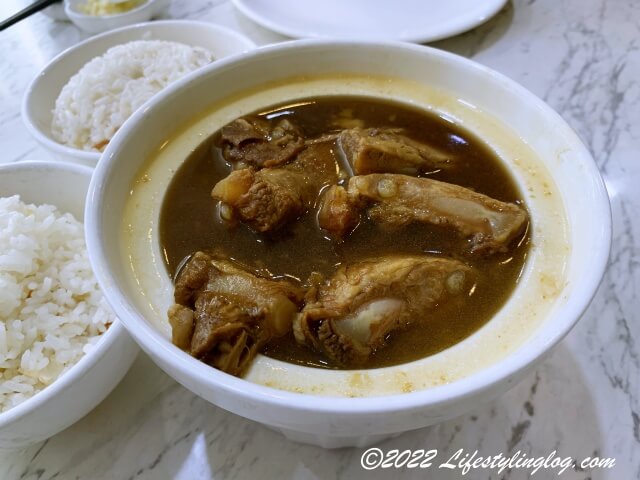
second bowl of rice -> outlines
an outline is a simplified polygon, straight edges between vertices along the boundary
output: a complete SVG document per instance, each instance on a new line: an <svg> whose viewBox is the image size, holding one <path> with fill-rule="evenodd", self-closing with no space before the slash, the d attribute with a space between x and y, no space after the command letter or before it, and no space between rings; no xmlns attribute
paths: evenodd
<svg viewBox="0 0 640 480"><path fill-rule="evenodd" d="M218 59L247 51L256 46L249 39L229 29L208 23L184 20L170 20L144 23L118 29L91 38L65 51L52 60L33 81L26 91L22 107L22 116L27 128L37 141L57 159L94 166L111 138L131 114L153 96L171 83Z"/></svg>
<svg viewBox="0 0 640 480"><path fill-rule="evenodd" d="M92 170L83 166L45 162L22 162L0 166L0 349L0 448L20 448L48 438L86 415L114 388L128 370L136 356L138 348L115 317L103 297L90 266L84 238L83 217L85 199Z"/></svg>

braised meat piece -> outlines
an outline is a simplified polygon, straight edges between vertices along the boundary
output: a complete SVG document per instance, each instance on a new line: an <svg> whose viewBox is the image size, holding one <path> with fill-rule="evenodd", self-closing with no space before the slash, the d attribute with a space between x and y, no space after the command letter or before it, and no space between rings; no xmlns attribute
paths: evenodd
<svg viewBox="0 0 640 480"><path fill-rule="evenodd" d="M215 185L212 191L212 196L231 208L240 220L259 232L266 232L275 230L289 222L296 219L314 205L322 188L337 181L337 170L333 147L329 142L311 144L299 154L293 162L277 167L256 170L252 168L236 170Z"/></svg>
<svg viewBox="0 0 640 480"><path fill-rule="evenodd" d="M168 311L169 322L172 328L172 343L181 349L187 351L190 349L191 341L194 329L194 311L189 308L179 304L173 304Z"/></svg>
<svg viewBox="0 0 640 480"><path fill-rule="evenodd" d="M264 169L256 172L253 168L249 168L234 171L227 177L216 184L212 192L212 196L232 208L233 212L245 223L258 232L265 232L277 229L288 222L297 218L304 212L312 197L312 193L305 182L301 174L284 169Z"/></svg>
<svg viewBox="0 0 640 480"><path fill-rule="evenodd" d="M175 282L175 304L170 308L168 314L174 343L194 356L219 369L233 375L241 375L265 343L290 331L293 319L302 303L303 291L287 281L265 278L230 260L223 260L202 252L196 252L180 271Z"/></svg>
<svg viewBox="0 0 640 480"><path fill-rule="evenodd" d="M348 265L342 265L330 280L308 292L305 306L300 315L294 320L293 329L296 340L323 353L332 360L345 367L356 367L363 364L376 349L383 345L388 334L417 320L427 318L430 312L451 298L468 294L475 278L475 271L457 260L415 255L383 257Z"/></svg>
<svg viewBox="0 0 640 480"><path fill-rule="evenodd" d="M347 192L342 186L334 185L325 190L322 196L318 213L318 225L327 232L336 240L341 240L356 227L360 219L358 206L354 205Z"/></svg>
<svg viewBox="0 0 640 480"><path fill-rule="evenodd" d="M303 135L299 128L286 119L273 123L256 116L250 116L237 119L222 127L218 144L222 149L224 158L229 162L240 166L269 167L283 164L293 159L305 146Z"/></svg>
<svg viewBox="0 0 640 480"><path fill-rule="evenodd" d="M432 147L414 140L400 133L400 129L386 128L353 128L342 131L338 137L338 141L355 175L363 175L371 173L399 173L413 175L445 168L451 164L451 157Z"/></svg>
<svg viewBox="0 0 640 480"><path fill-rule="evenodd" d="M415 222L419 222L449 226L470 239L472 253L489 253L506 250L508 246L526 227L528 216L524 208L516 204L503 202L454 184L423 178L419 178L396 174L373 174L369 175L353 177L349 180L348 191L349 196L369 205L368 217L378 224L394 227L401 227Z"/></svg>

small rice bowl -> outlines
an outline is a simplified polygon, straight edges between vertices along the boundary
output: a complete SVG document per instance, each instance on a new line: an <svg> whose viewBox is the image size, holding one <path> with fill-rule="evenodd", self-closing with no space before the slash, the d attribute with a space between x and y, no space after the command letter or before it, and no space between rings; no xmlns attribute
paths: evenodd
<svg viewBox="0 0 640 480"><path fill-rule="evenodd" d="M52 205L27 205L17 196L0 198L0 411L5 411L27 399L53 382L88 352L115 319L100 290L90 266L84 237L83 224L67 213L62 214Z"/></svg>
<svg viewBox="0 0 640 480"><path fill-rule="evenodd" d="M176 42L153 40L139 40L112 47L102 55L89 61L74 75L62 89L55 103L51 128L54 139L64 145L88 151L101 152L118 129L131 114L154 95L171 83L214 60L213 54L209 50Z"/></svg>

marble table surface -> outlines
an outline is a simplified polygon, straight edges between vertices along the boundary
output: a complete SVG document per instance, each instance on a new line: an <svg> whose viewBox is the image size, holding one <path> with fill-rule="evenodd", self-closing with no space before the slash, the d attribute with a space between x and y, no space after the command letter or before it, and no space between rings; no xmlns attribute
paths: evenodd
<svg viewBox="0 0 640 480"><path fill-rule="evenodd" d="M459 418L428 428L410 432L379 445L381 449L437 448L444 459L460 449L485 455L521 451L530 456L546 456L555 449L561 457L615 457L614 469L568 469L559 479L640 479L640 296L640 109L640 3L636 0L514 0L486 24L459 36L432 44L482 63L511 77L547 101L575 128L593 154L603 174L612 200L614 237L609 267L594 301L575 329L533 373L506 395ZM179 386L141 353L130 372L110 396L80 422L45 442L22 451L0 453L0 479L215 479L275 478L282 479L387 478L461 478L460 470L363 470L359 462L364 449L325 450L291 443L279 434L213 406ZM29 135L20 118L20 102L27 83L56 53L86 37L74 27L38 14L0 34L0 162L10 162L49 157ZM261 45L284 39L248 21L226 0L174 0L166 16L204 20L237 28ZM502 472L470 471L465 478L527 479L530 471L514 469ZM27 0L1 0L0 17L5 17ZM534 478L557 478L557 471L540 470Z"/></svg>

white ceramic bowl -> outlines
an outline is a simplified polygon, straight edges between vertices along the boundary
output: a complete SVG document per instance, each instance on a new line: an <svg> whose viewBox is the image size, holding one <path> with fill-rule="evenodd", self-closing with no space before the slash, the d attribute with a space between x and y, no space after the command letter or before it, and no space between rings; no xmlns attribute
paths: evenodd
<svg viewBox="0 0 640 480"><path fill-rule="evenodd" d="M43 10L42 9L42 13L53 20L58 21L70 21L64 11L65 8L64 3L55 3L53 4Z"/></svg>
<svg viewBox="0 0 640 480"><path fill-rule="evenodd" d="M161 11L169 5L170 0L147 0L137 7L123 13L111 15L97 16L84 14L81 9L81 5L86 3L87 0L65 0L64 5L64 13L76 26L85 31L93 34L105 32L113 29L148 21L161 13Z"/></svg>
<svg viewBox="0 0 640 480"><path fill-rule="evenodd" d="M57 380L36 395L0 415L0 448L21 448L48 438L74 423L94 408L117 384L128 370L139 350L121 323L115 321L103 335L94 348ZM79 219L83 219L85 199L91 176L92 170L83 166L45 162L22 162L0 166L0 196L20 194L23 201L40 204L45 203L56 205L62 212L69 212Z"/></svg>
<svg viewBox="0 0 640 480"><path fill-rule="evenodd" d="M330 447L363 446L401 432L429 425L461 414L502 393L515 384L565 336L586 309L602 277L609 253L611 226L608 197L595 163L575 133L553 110L528 91L503 76L469 60L437 49L398 43L303 41L271 46L208 67L166 90L133 116L111 141L91 182L86 227L90 257L98 279L110 303L137 342L161 368L186 387L216 405L279 430L293 440ZM391 98L433 111L462 125L487 143L499 155L520 186L532 218L532 243L524 272L510 300L485 326L459 344L428 358L392 367L362 371L328 371L297 366L259 356L244 379L231 377L197 361L171 344L165 310L172 300L171 283L162 260L157 233L161 201L173 173L190 151L212 132L235 117L280 102L330 94L357 94Z"/></svg>
<svg viewBox="0 0 640 480"><path fill-rule="evenodd" d="M27 128L37 141L58 160L74 162L94 167L100 157L100 153L85 151L60 144L51 135L52 112L57 98L64 85L85 64L92 59L104 53L111 47L131 41L149 39L173 41L206 48L212 51L215 58L219 59L255 48L254 43L244 36L229 29L209 23L184 20L171 20L143 23L118 29L93 37L66 50L54 58L31 83L27 89L22 103L22 118Z"/></svg>

